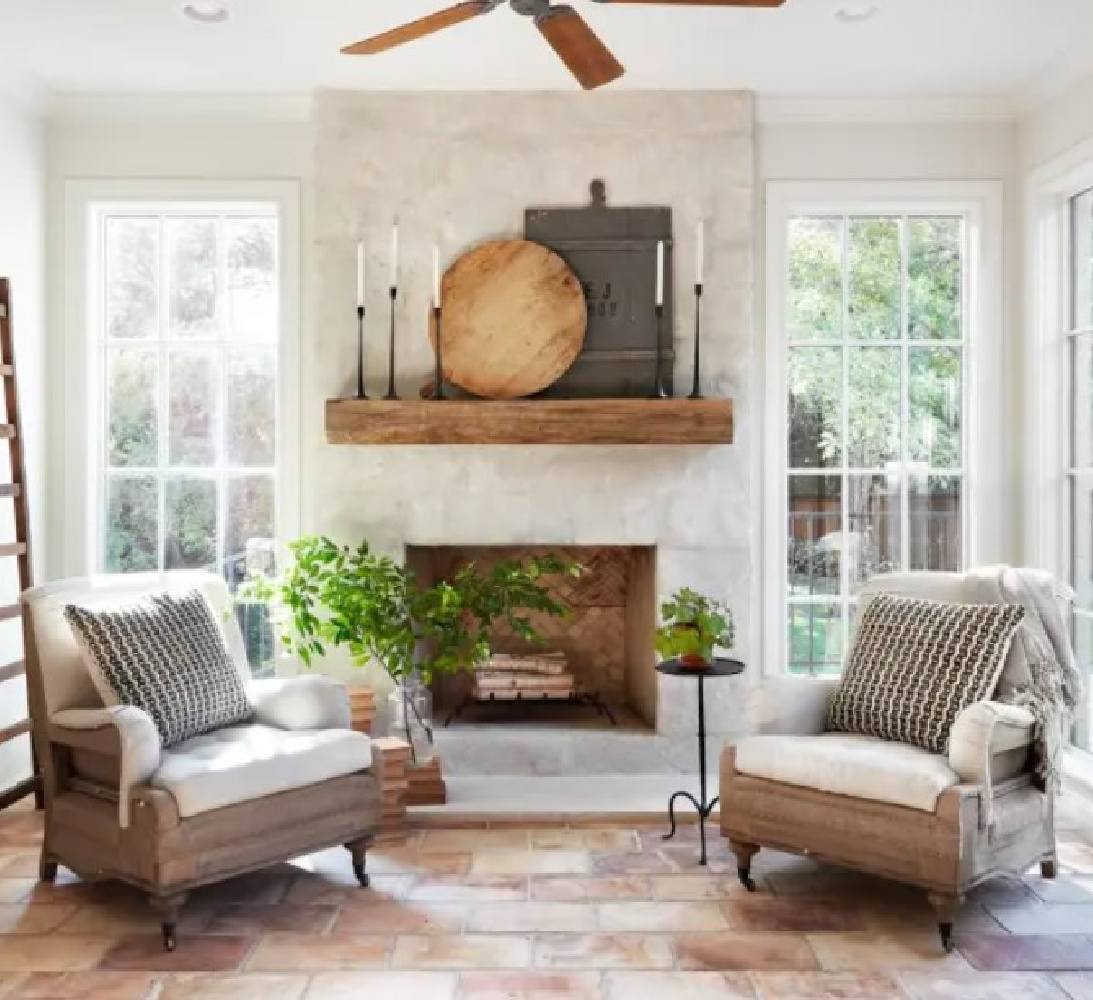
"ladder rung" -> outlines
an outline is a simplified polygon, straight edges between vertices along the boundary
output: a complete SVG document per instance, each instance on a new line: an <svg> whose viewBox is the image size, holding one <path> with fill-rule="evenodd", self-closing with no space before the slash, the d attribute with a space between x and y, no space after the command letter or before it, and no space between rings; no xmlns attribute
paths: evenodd
<svg viewBox="0 0 1093 1000"><path fill-rule="evenodd" d="M31 732L32 728L31 720L27 719L16 724L0 730L0 744L4 744L18 737Z"/></svg>
<svg viewBox="0 0 1093 1000"><path fill-rule="evenodd" d="M19 618L21 614L21 609L19 604L0 607L0 621L4 621Z"/></svg>
<svg viewBox="0 0 1093 1000"><path fill-rule="evenodd" d="M25 660L19 660L17 661L0 666L0 683L7 681L25 674Z"/></svg>
<svg viewBox="0 0 1093 1000"><path fill-rule="evenodd" d="M13 378L15 373L13 364L0 364L0 377Z"/></svg>
<svg viewBox="0 0 1093 1000"><path fill-rule="evenodd" d="M11 424L0 424L0 439L12 439L16 437L16 427Z"/></svg>
<svg viewBox="0 0 1093 1000"><path fill-rule="evenodd" d="M20 542L14 543L6 543L0 544L0 558L19 556L26 554L27 549L27 544Z"/></svg>
<svg viewBox="0 0 1093 1000"><path fill-rule="evenodd" d="M20 484L12 483L4 483L0 485L0 498L19 498L22 493L22 488Z"/></svg>

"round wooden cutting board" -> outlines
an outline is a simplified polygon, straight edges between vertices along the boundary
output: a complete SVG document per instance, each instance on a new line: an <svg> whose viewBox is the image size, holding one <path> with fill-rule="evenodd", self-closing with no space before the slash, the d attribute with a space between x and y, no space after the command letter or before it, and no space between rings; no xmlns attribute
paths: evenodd
<svg viewBox="0 0 1093 1000"><path fill-rule="evenodd" d="M530 395L549 387L573 364L583 345L587 324L585 299L578 279L558 255L538 244L522 240L499 240L482 244L452 263L443 280L443 363L446 380L471 393L490 399L512 399Z"/></svg>

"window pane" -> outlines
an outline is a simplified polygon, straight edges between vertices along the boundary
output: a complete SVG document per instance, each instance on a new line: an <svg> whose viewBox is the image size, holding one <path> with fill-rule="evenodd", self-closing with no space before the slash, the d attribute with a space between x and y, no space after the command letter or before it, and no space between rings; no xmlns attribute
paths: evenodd
<svg viewBox="0 0 1093 1000"><path fill-rule="evenodd" d="M818 604L789 604L788 609L787 634L788 668L790 673L807 675L838 674L841 670L843 657L842 642L843 627L841 606L837 604Z"/></svg>
<svg viewBox="0 0 1093 1000"><path fill-rule="evenodd" d="M789 508L788 525L787 577L790 596L838 595L840 587L839 551L841 547L842 496L842 479L838 476L791 476L789 480L788 497Z"/></svg>
<svg viewBox="0 0 1093 1000"><path fill-rule="evenodd" d="M854 347L849 352L849 417L848 421L849 445L849 465L856 468L879 469L900 458L901 390L901 352L899 348Z"/></svg>
<svg viewBox="0 0 1093 1000"><path fill-rule="evenodd" d="M1072 325L1075 329L1093 327L1093 188L1073 200L1073 243L1074 295Z"/></svg>
<svg viewBox="0 0 1093 1000"><path fill-rule="evenodd" d="M228 282L227 309L228 335L241 340L276 342L278 330L278 308L276 284L276 248L277 222L273 218L227 220L225 227L225 236L228 248Z"/></svg>
<svg viewBox="0 0 1093 1000"><path fill-rule="evenodd" d="M848 504L849 526L846 545L846 557L848 562L851 592L856 593L867 580L878 574L896 571L901 567L901 493L899 475L886 476L848 476Z"/></svg>
<svg viewBox="0 0 1093 1000"><path fill-rule="evenodd" d="M235 571L233 567L245 563L248 542L275 539L274 478L270 475L248 475L229 478L228 483L225 557L229 574Z"/></svg>
<svg viewBox="0 0 1093 1000"><path fill-rule="evenodd" d="M1073 619L1073 645L1079 671L1086 680L1081 703L1076 712L1074 737L1076 745L1086 750L1090 748L1093 737L1093 698L1088 680L1093 673L1093 619L1087 614L1074 614Z"/></svg>
<svg viewBox="0 0 1093 1000"><path fill-rule="evenodd" d="M842 334L843 300L843 223L841 219L802 218L790 220L788 234L788 270L786 316L787 334L792 339L840 339Z"/></svg>
<svg viewBox="0 0 1093 1000"><path fill-rule="evenodd" d="M164 545L164 569L203 568L216 569L217 514L216 485L214 480L185 477L170 477L166 484L166 529Z"/></svg>
<svg viewBox="0 0 1093 1000"><path fill-rule="evenodd" d="M962 418L962 351L958 348L932 348L910 347L908 356L909 378L910 460L924 462L934 468L959 468L962 463Z"/></svg>
<svg viewBox="0 0 1093 1000"><path fill-rule="evenodd" d="M158 568L157 552L158 540L158 492L156 480L153 476L127 477L108 476L107 480L106 513L104 529L104 570L109 573L152 571Z"/></svg>
<svg viewBox="0 0 1093 1000"><path fill-rule="evenodd" d="M173 466L205 467L216 462L217 367L216 354L172 349L169 360L169 463Z"/></svg>
<svg viewBox="0 0 1093 1000"><path fill-rule="evenodd" d="M248 349L229 351L228 361L226 407L227 461L229 465L256 467L271 467L275 461L276 431L276 356L272 350Z"/></svg>
<svg viewBox="0 0 1093 1000"><path fill-rule="evenodd" d="M154 467L158 465L158 428L157 383L158 355L153 351L125 348L109 350L107 361L108 428L107 460L110 467Z"/></svg>
<svg viewBox="0 0 1093 1000"><path fill-rule="evenodd" d="M159 223L155 218L107 218L105 222L105 281L106 333L108 337L127 339L150 338L156 336L158 327L158 275Z"/></svg>
<svg viewBox="0 0 1093 1000"><path fill-rule="evenodd" d="M858 218L851 221L849 235L849 336L859 339L897 339L900 335L901 313L901 249L900 220L887 218Z"/></svg>
<svg viewBox="0 0 1093 1000"><path fill-rule="evenodd" d="M914 218L909 221L908 282L909 336L913 339L959 339L963 336L962 297L963 271L962 267L963 221L959 218Z"/></svg>
<svg viewBox="0 0 1093 1000"><path fill-rule="evenodd" d="M166 234L170 291L169 328L170 336L182 338L202 338L214 336L217 331L217 220L212 218L173 218L166 221Z"/></svg>
<svg viewBox="0 0 1093 1000"><path fill-rule="evenodd" d="M908 490L910 550L909 554L910 570L956 571L962 569L962 521L961 517L963 484L960 476L912 476Z"/></svg>
<svg viewBox="0 0 1093 1000"><path fill-rule="evenodd" d="M1078 607L1093 608L1093 474L1086 473L1072 477L1071 488L1072 497L1071 510L1071 561L1072 585L1077 594Z"/></svg>
<svg viewBox="0 0 1093 1000"><path fill-rule="evenodd" d="M788 384L789 467L794 468L827 468L841 466L842 459L843 350L837 348L791 348L788 353Z"/></svg>

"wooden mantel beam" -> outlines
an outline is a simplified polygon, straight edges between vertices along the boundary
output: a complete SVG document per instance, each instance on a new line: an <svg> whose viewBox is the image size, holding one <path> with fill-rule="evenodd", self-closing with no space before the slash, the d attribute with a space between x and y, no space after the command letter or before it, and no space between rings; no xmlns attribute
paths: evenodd
<svg viewBox="0 0 1093 1000"><path fill-rule="evenodd" d="M627 444L696 445L731 444L733 439L733 407L731 399L604 399L492 401L470 400L411 400L397 401L344 399L326 401L326 439L333 444L498 444Z"/></svg>

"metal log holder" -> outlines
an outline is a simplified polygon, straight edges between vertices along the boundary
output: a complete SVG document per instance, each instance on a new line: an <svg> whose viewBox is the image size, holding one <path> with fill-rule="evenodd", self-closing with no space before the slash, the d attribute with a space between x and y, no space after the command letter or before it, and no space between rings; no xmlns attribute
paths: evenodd
<svg viewBox="0 0 1093 1000"><path fill-rule="evenodd" d="M393 401L399 399L395 387L395 371L396 367L395 352L395 329L396 321L395 314L398 291L397 286L393 285L389 288L390 306L389 360L389 370L388 391L383 399Z"/></svg>
<svg viewBox="0 0 1093 1000"><path fill-rule="evenodd" d="M358 362L356 399L363 400L368 399L365 389L364 362L364 331L365 307L362 303L357 308Z"/></svg>
<svg viewBox="0 0 1093 1000"><path fill-rule="evenodd" d="M594 708L598 714L606 719L612 727L617 727L617 720L607 704L598 692L586 690L573 692L562 697L552 697L548 695L540 695L533 697L523 697L518 694L515 698L497 699L492 693L487 697L477 696L471 691L450 711L444 722L445 729L472 704L501 704L512 705L529 704L559 706L564 705L580 705Z"/></svg>
<svg viewBox="0 0 1093 1000"><path fill-rule="evenodd" d="M701 331L701 307L703 291L703 284L699 282L694 285L695 297L695 319L693 389L688 398L696 400L704 398L700 388L700 353Z"/></svg>

